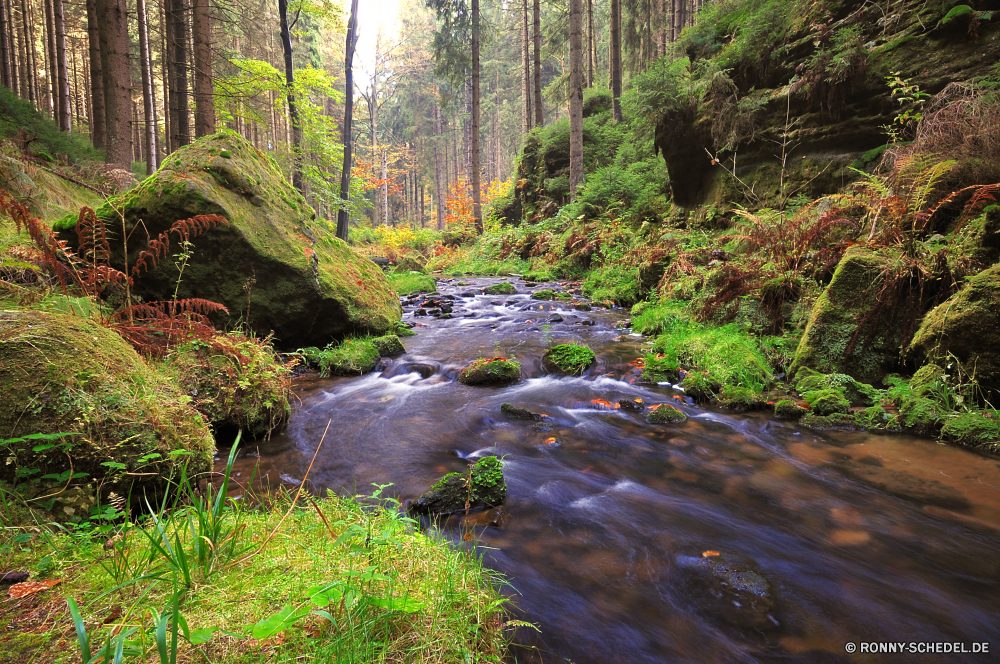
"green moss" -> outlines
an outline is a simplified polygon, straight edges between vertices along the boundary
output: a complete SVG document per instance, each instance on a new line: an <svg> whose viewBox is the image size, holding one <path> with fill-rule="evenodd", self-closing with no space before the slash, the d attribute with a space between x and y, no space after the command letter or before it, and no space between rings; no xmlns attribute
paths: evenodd
<svg viewBox="0 0 1000 664"><path fill-rule="evenodd" d="M941 438L949 441L971 446L983 447L994 452L1000 452L1000 425L997 420L998 416L996 412L989 413L981 412L968 412L954 415L946 420L941 430Z"/></svg>
<svg viewBox="0 0 1000 664"><path fill-rule="evenodd" d="M826 375L813 371L807 367L802 367L796 374L795 388L801 393L814 392L825 390L831 390L835 391L848 401L851 406L872 406L881 402L884 393L870 385L862 383L845 374L832 374Z"/></svg>
<svg viewBox="0 0 1000 664"><path fill-rule="evenodd" d="M799 419L809 411L799 406L794 400L785 399L778 401L775 405L775 416L779 419Z"/></svg>
<svg viewBox="0 0 1000 664"><path fill-rule="evenodd" d="M965 24L973 18L974 14L974 10L968 5L957 5L949 10L947 14L938 22L937 27L949 27L960 23Z"/></svg>
<svg viewBox="0 0 1000 664"><path fill-rule="evenodd" d="M516 289L513 284L503 281L496 284L494 284L484 289L483 293L490 295L507 295L516 293Z"/></svg>
<svg viewBox="0 0 1000 664"><path fill-rule="evenodd" d="M945 365L957 359L969 374L974 373L988 400L995 403L1000 392L1000 327L997 323L997 313L1000 309L1000 263L968 279L965 287L955 295L929 312L921 323L911 345L914 356L926 363Z"/></svg>
<svg viewBox="0 0 1000 664"><path fill-rule="evenodd" d="M550 372L560 372L572 375L580 375L595 361L595 355L593 351L586 347L573 344L562 344L551 347L542 357L543 366Z"/></svg>
<svg viewBox="0 0 1000 664"><path fill-rule="evenodd" d="M120 269L124 267L120 238L122 225L131 236L128 265L135 265L138 252L146 247L138 238L155 237L177 221L208 214L222 215L228 222L194 238L194 250L178 289L178 298L207 298L227 306L229 314L214 317L215 324L232 328L238 320L263 337L273 331L281 348L326 344L330 339L361 331L380 333L391 328L402 314L397 296L379 268L312 221L314 212L304 204L297 211L290 203L299 197L287 180L262 153L235 132L228 130L200 139L175 151L158 171L135 188L108 201L96 210L112 236L112 264ZM164 260L136 281L133 291L147 301L171 299L177 284L177 270L172 260ZM70 222L63 237L72 243L77 241ZM230 160L211 154L210 150L231 150ZM249 298L245 286L253 285Z"/></svg>
<svg viewBox="0 0 1000 664"><path fill-rule="evenodd" d="M679 376L680 364L675 353L663 354L658 354L650 353L645 355L643 362L643 379L652 382L676 381Z"/></svg>
<svg viewBox="0 0 1000 664"><path fill-rule="evenodd" d="M381 357L391 357L403 354L405 353L405 349L397 335L384 335L384 336L372 338L371 342L379 353Z"/></svg>
<svg viewBox="0 0 1000 664"><path fill-rule="evenodd" d="M582 285L583 293L596 301L603 301L612 303L617 306L630 307L641 299L641 283L639 276L638 268L619 265L609 265L594 270L589 274Z"/></svg>
<svg viewBox="0 0 1000 664"><path fill-rule="evenodd" d="M668 358L675 358L680 366L690 371L689 375L708 372L717 383L712 393L724 384L739 387L743 387L760 392L770 385L772 378L770 366L757 341L743 329L733 324L720 327L707 327L697 324L689 323L678 325L658 337L652 347L653 352Z"/></svg>
<svg viewBox="0 0 1000 664"><path fill-rule="evenodd" d="M886 411L880 406L876 405L865 409L855 414L857 421L867 429L872 430L898 431L901 427L897 416Z"/></svg>
<svg viewBox="0 0 1000 664"><path fill-rule="evenodd" d="M394 272L402 274L412 272L417 272L421 274L426 274L426 267L411 257L404 257L398 261L394 269Z"/></svg>
<svg viewBox="0 0 1000 664"><path fill-rule="evenodd" d="M816 430L863 430L865 427L857 421L855 417L849 414L843 413L835 413L825 416L810 413L801 418L800 423L805 427Z"/></svg>
<svg viewBox="0 0 1000 664"><path fill-rule="evenodd" d="M647 302L641 302L633 307L631 325L634 332L650 336L667 332L683 327L687 327L690 323L690 316L687 311L686 305L675 301L658 304Z"/></svg>
<svg viewBox="0 0 1000 664"><path fill-rule="evenodd" d="M415 332L400 321L396 323L396 324L392 330L392 333L398 337L415 336L416 334Z"/></svg>
<svg viewBox="0 0 1000 664"><path fill-rule="evenodd" d="M700 402L707 402L713 400L721 386L720 382L708 372L695 372L693 371L686 374L681 385L687 395Z"/></svg>
<svg viewBox="0 0 1000 664"><path fill-rule="evenodd" d="M832 280L816 302L795 356L793 372L804 366L826 374L843 373L865 382L880 382L883 376L898 363L901 334L899 329L879 323L874 336L869 339L868 326L861 330L852 349L848 351L861 317L868 313L874 302L880 277L890 258L859 246L849 248L835 270Z"/></svg>
<svg viewBox="0 0 1000 664"><path fill-rule="evenodd" d="M157 483L178 471L180 463L189 463L189 473L209 471L215 446L204 417L191 407L189 398L148 365L118 334L83 317L18 310L0 310L0 441L32 434L77 433L61 442L68 446L68 455L57 448L34 452L32 443L14 445L6 451L10 461L0 467L0 479L11 481L17 471L37 470L31 477L67 472L70 457L74 473L81 473L81 484L101 482L123 495L133 483Z"/></svg>
<svg viewBox="0 0 1000 664"><path fill-rule="evenodd" d="M164 370L171 375L184 392L193 398L192 404L215 426L223 426L241 430L253 438L261 437L284 424L289 417L291 408L289 403L291 370L274 352L268 343L234 333L217 335L211 342L197 340L180 347L164 361Z"/></svg>
<svg viewBox="0 0 1000 664"><path fill-rule="evenodd" d="M327 377L333 375L360 375L373 370L381 356L380 352L371 339L364 338L360 339L347 339L340 343L334 342L322 350L313 347L302 349L301 352L307 365L319 370L322 377Z"/></svg>
<svg viewBox="0 0 1000 664"><path fill-rule="evenodd" d="M412 508L416 512L436 514L446 514L465 510L467 502L470 509L500 505L506 499L507 487L503 474L501 460L494 456L488 456L481 459L466 473L449 473L436 483L413 503Z"/></svg>
<svg viewBox="0 0 1000 664"><path fill-rule="evenodd" d="M516 382L521 378L521 368L519 362L502 358L492 358L476 360L463 369L458 376L458 381L466 385L504 385Z"/></svg>
<svg viewBox="0 0 1000 664"><path fill-rule="evenodd" d="M554 299L555 294L553 290L547 289L543 289L532 292L531 299L549 301Z"/></svg>
<svg viewBox="0 0 1000 664"><path fill-rule="evenodd" d="M687 418L685 414L674 406L667 404L661 404L654 408L651 407L646 417L646 421L651 424L668 424L685 422Z"/></svg>
<svg viewBox="0 0 1000 664"><path fill-rule="evenodd" d="M804 393L803 398L815 414L821 416L825 416L837 413L848 413L850 406L849 402L840 391L832 389L823 389Z"/></svg>
<svg viewBox="0 0 1000 664"><path fill-rule="evenodd" d="M741 412L760 409L764 407L766 403L759 392L745 387L731 386L728 385L723 387L718 397L721 405L726 408Z"/></svg>

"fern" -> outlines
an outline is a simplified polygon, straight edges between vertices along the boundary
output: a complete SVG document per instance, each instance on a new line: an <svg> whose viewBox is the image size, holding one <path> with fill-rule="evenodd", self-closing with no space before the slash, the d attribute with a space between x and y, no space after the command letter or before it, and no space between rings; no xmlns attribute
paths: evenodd
<svg viewBox="0 0 1000 664"><path fill-rule="evenodd" d="M139 253L131 273L133 277L156 266L159 259L169 256L170 240L170 234L175 233L182 244L201 234L218 226L230 224L223 216L211 214L213 215L199 215L187 219L175 221L170 228L162 232L155 238L148 241L147 248Z"/></svg>

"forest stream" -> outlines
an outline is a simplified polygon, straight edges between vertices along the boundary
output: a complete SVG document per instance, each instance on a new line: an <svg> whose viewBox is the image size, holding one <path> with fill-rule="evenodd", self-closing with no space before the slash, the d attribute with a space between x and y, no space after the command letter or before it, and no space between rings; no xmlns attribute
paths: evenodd
<svg viewBox="0 0 1000 664"><path fill-rule="evenodd" d="M693 405L671 386L640 384L636 362L649 340L614 326L625 317L620 311L576 312L569 303L530 300L531 289L516 278L517 295L482 295L481 288L497 279L439 280L440 296L452 301L452 319L413 315L416 305L404 306L404 321L417 323L404 356L383 360L376 372L359 377L319 379L314 374L297 379L294 412L284 433L247 446L235 469L245 479L256 462L271 486L299 483L330 420L332 425L308 478L313 490L368 495L376 484L390 484L400 500L413 500L446 472L464 470L471 459L492 453L503 457L508 496L502 508L468 516L488 566L505 575L520 618L537 624L541 633L521 629L516 661L629 662L936 662L956 659L946 654L846 655L847 642L989 643L990 655L959 655L962 661L997 661L1000 635L1000 460L911 435L812 431L762 412L741 414ZM465 387L455 377L470 360L498 355L519 360L526 378L507 388ZM598 359L582 377L552 376L543 369L540 358L549 344L570 342L590 346ZM619 399L639 398L650 404L672 402L689 416L683 424L650 425L640 413L614 407ZM499 412L504 401L546 416L542 422L510 420ZM462 541L461 515L447 522L446 536ZM727 592L740 585L756 599L748 606Z"/></svg>

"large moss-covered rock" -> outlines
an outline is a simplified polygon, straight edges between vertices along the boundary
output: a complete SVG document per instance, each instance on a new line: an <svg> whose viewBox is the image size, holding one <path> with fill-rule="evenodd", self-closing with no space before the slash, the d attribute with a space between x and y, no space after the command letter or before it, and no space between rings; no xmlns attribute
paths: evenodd
<svg viewBox="0 0 1000 664"><path fill-rule="evenodd" d="M559 344L548 349L544 354L542 360L545 369L554 373L559 372L571 375L580 375L593 364L596 355L590 348L574 344Z"/></svg>
<svg viewBox="0 0 1000 664"><path fill-rule="evenodd" d="M865 382L881 382L882 378L897 365L901 340L900 328L889 315L874 323L876 327L871 335L868 325L863 326L851 349L851 342L860 321L872 308L878 289L879 277L890 258L863 247L857 246L848 249L835 271L831 281L815 304L794 358L793 372L804 366L825 374L846 374Z"/></svg>
<svg viewBox="0 0 1000 664"><path fill-rule="evenodd" d="M180 464L188 463L188 475L211 470L214 442L205 419L164 376L153 369L116 333L84 317L19 310L0 311L0 441L33 434L76 433L59 441L54 448L39 449L51 442L30 441L3 445L4 463L0 463L0 479L12 481L17 473L28 479L72 471L82 485L103 480L122 496L132 483L155 484L178 471Z"/></svg>
<svg viewBox="0 0 1000 664"><path fill-rule="evenodd" d="M950 357L956 357L971 375L973 371L981 386L988 392L987 398L995 402L994 398L1000 391L1000 282L1000 263L971 278L962 290L926 315L911 344L911 350L919 360L946 365Z"/></svg>
<svg viewBox="0 0 1000 664"><path fill-rule="evenodd" d="M475 361L466 366L460 373L458 377L459 382L466 385L507 385L518 381L521 377L521 368L519 362L500 357L495 358L481 359Z"/></svg>
<svg viewBox="0 0 1000 664"><path fill-rule="evenodd" d="M506 497L507 488L502 471L502 462L495 455L481 458L467 473L449 473L436 483L413 503L412 509L417 512L436 514L445 514L465 510L467 500L470 509L500 505Z"/></svg>
<svg viewBox="0 0 1000 664"><path fill-rule="evenodd" d="M176 221L214 213L230 221L195 238L193 253L180 282L178 298L198 297L218 302L228 307L229 317L215 322L230 326L241 320L262 336L274 331L276 344L285 348L325 345L331 338L362 331L385 332L401 318L400 304L380 268L313 221L314 212L282 175L273 160L234 132L225 131L203 138L170 154L158 171L134 189L115 198L96 211L112 235L113 263L122 268L122 224L129 234L129 265L133 265L148 236L155 237ZM171 299L179 277L173 258L167 257L153 270L136 281L133 292L148 300ZM74 218L64 218L55 226L75 242ZM178 238L172 235L169 256L179 252Z"/></svg>

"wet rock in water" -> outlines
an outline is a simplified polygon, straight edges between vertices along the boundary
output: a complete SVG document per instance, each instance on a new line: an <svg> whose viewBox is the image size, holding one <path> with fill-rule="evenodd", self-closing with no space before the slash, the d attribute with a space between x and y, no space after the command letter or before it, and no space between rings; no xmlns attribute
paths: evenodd
<svg viewBox="0 0 1000 664"><path fill-rule="evenodd" d="M513 419L526 420L542 420L542 415L531 412L525 409L519 408L514 406L510 403L503 403L501 406L501 413Z"/></svg>
<svg viewBox="0 0 1000 664"><path fill-rule="evenodd" d="M845 413L833 413L823 416L810 412L803 417L799 422L804 426L811 429L819 431L832 430L865 430L864 424L859 423L853 415Z"/></svg>
<svg viewBox="0 0 1000 664"><path fill-rule="evenodd" d="M551 323L556 323L563 322L564 318L559 314L555 314L550 317L549 316L548 322Z"/></svg>
<svg viewBox="0 0 1000 664"><path fill-rule="evenodd" d="M580 322L581 325L590 326L596 325L594 321L590 319L585 319Z"/></svg>
<svg viewBox="0 0 1000 664"><path fill-rule="evenodd" d="M686 415L681 411L675 407L668 404L660 404L656 406L652 406L646 417L647 423L654 424L681 423L687 420Z"/></svg>
<svg viewBox="0 0 1000 664"><path fill-rule="evenodd" d="M775 615L777 607L771 584L749 564L718 555L714 552L704 552L711 555L695 556L680 556L677 563L684 574L684 585L690 600L703 612L734 627L747 630L768 631L778 628L780 624Z"/></svg>
<svg viewBox="0 0 1000 664"><path fill-rule="evenodd" d="M506 282L501 282L485 288L483 292L490 295L507 295L516 293L516 289L513 284Z"/></svg>
<svg viewBox="0 0 1000 664"><path fill-rule="evenodd" d="M826 466L834 469L855 480L860 481L888 494L910 501L919 505L930 505L956 511L965 511L970 509L969 499L960 490L936 480L898 471L887 472L885 469L865 463L849 459L833 461Z"/></svg>
<svg viewBox="0 0 1000 664"><path fill-rule="evenodd" d="M417 513L447 514L465 510L467 500L471 509L486 507L495 507L505 500L507 488L502 471L502 462L495 456L487 456L477 461L467 473L449 473L442 478L412 504L411 509Z"/></svg>
<svg viewBox="0 0 1000 664"><path fill-rule="evenodd" d="M590 304L581 302L579 303L574 303L573 305L574 309L581 311L587 312L592 310Z"/></svg>
<svg viewBox="0 0 1000 664"><path fill-rule="evenodd" d="M766 404L760 393L748 388L729 386L725 386L722 390L719 396L720 404L725 408L739 412L744 412L763 408Z"/></svg>
<svg viewBox="0 0 1000 664"><path fill-rule="evenodd" d="M775 416L779 419L798 419L810 411L798 405L794 400L788 399L779 400L775 405Z"/></svg>
<svg viewBox="0 0 1000 664"><path fill-rule="evenodd" d="M391 357L405 353L405 349L402 344L398 336L394 335L385 335L381 337L374 338L370 341L378 351L381 357Z"/></svg>
<svg viewBox="0 0 1000 664"><path fill-rule="evenodd" d="M505 385L513 383L521 378L521 368L519 362L502 358L479 359L466 366L459 375L458 380L463 384L472 386L479 385Z"/></svg>
<svg viewBox="0 0 1000 664"><path fill-rule="evenodd" d="M550 372L559 372L571 375L580 375L593 364L595 357L594 352L586 347L573 344L559 344L547 350L542 359L543 366Z"/></svg>
<svg viewBox="0 0 1000 664"><path fill-rule="evenodd" d="M645 403L643 399L639 398L631 399L623 398L618 401L619 407L623 410L629 410L641 412L645 407Z"/></svg>
<svg viewBox="0 0 1000 664"><path fill-rule="evenodd" d="M465 298L470 298L475 297L475 293L471 291L464 291L459 294L460 297Z"/></svg>
<svg viewBox="0 0 1000 664"><path fill-rule="evenodd" d="M555 295L553 290L549 289L543 289L535 292L531 294L531 299L538 300L550 301L554 299Z"/></svg>
<svg viewBox="0 0 1000 664"><path fill-rule="evenodd" d="M555 426L548 423L543 422L534 425L533 429L538 432L550 432L555 430Z"/></svg>

